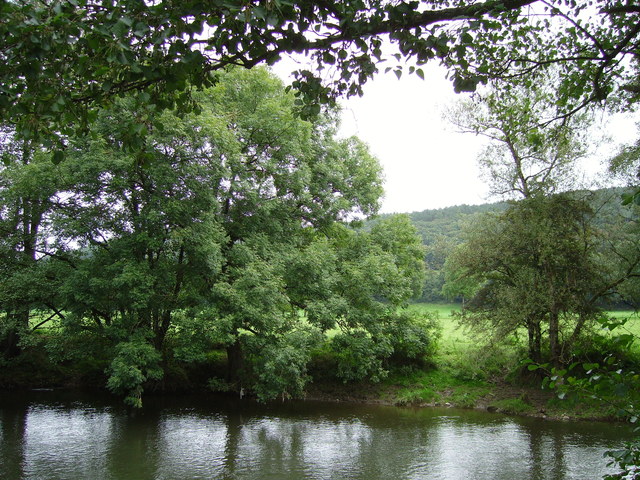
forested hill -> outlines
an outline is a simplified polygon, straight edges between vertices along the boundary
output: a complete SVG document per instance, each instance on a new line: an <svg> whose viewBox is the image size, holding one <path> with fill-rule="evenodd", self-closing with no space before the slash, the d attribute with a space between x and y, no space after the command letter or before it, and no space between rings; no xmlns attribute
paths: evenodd
<svg viewBox="0 0 640 480"><path fill-rule="evenodd" d="M461 205L409 213L409 217L419 233L426 248L425 258L428 274L422 301L443 301L448 300L441 295L441 289L444 282L444 273L443 269L446 258L453 248L463 241L464 227L480 215L504 211L508 207L508 202L497 202L478 205ZM625 216L629 214L629 209L621 204L621 195L625 189L617 188L610 188L601 190L576 192L576 195L588 197L596 215L595 224L602 226L611 222L613 218L621 215ZM373 224L393 214L383 214L367 222Z"/></svg>
<svg viewBox="0 0 640 480"><path fill-rule="evenodd" d="M492 212L498 212L504 210L508 204L503 202L498 203L490 203L479 205L464 205L454 206L438 209L431 209L418 212L414 212L409 214L412 221L422 238L425 245L432 245L440 236L459 240L464 224L477 215Z"/></svg>

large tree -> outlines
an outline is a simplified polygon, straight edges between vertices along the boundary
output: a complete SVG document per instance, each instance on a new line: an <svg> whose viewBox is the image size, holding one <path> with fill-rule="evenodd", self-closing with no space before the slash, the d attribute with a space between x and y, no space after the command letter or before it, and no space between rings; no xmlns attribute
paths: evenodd
<svg viewBox="0 0 640 480"><path fill-rule="evenodd" d="M491 338L503 338L523 328L527 330L529 357L535 361L542 361L545 350L553 362L558 364L570 358L571 349L586 323L598 313L597 303L608 291L605 270L598 262L598 245L591 225L592 212L586 202L562 194L549 197L539 197L522 200L503 213L492 217L486 217L470 232L466 242L447 259L449 282L468 289L470 279L475 286L472 299L465 305L464 321L484 332L490 332Z"/></svg>
<svg viewBox="0 0 640 480"><path fill-rule="evenodd" d="M408 219L391 219L369 232L357 232L346 225L377 210L381 191L380 166L358 139L336 139L335 115L305 122L294 114L294 96L285 92L282 83L265 69L249 70L236 69L223 75L216 85L197 95L201 112L181 116L145 103L138 97L122 98L101 112L89 135L71 138L68 159L60 165L47 164L59 177L56 208L46 218L54 226L50 238L58 247L49 254L60 287L54 291L65 313L64 327L69 332L90 332L107 346L109 387L138 405L145 381L160 377L163 366L175 356L192 357L218 345L227 348L230 382L254 389L263 399L279 394L299 394L305 380L310 346L325 331L339 325L345 333L387 340L386 358L395 352L390 332L409 320L395 312L422 286L423 250ZM142 131L135 146L128 140Z"/></svg>
<svg viewBox="0 0 640 480"><path fill-rule="evenodd" d="M65 134L93 120L96 106L107 103L111 97L136 90L147 100L162 106L194 106L188 92L176 98L171 93L190 87L208 86L216 81L216 72L234 64L249 68L264 62L275 63L282 54L293 52L306 53L321 70L301 69L294 84L300 93L300 110L307 115L318 113L318 103L330 103L339 95L362 94L362 85L378 71L379 61L398 59L398 63L386 63L399 74L408 58L418 63L408 69L422 75L419 65L434 59L448 66L456 90L471 90L489 78L509 79L557 64L562 80L560 104L566 114L592 102L614 97L635 101L638 90L637 71L639 8L622 0L597 0L586 2L559 0L410 1L366 0L347 2L332 0L313 2L291 0L203 2L193 0L156 2L93 0L24 1L14 0L0 3L0 60L4 64L0 78L0 117L14 125L24 138L41 137L61 149ZM383 40L388 38L396 51L383 52Z"/></svg>

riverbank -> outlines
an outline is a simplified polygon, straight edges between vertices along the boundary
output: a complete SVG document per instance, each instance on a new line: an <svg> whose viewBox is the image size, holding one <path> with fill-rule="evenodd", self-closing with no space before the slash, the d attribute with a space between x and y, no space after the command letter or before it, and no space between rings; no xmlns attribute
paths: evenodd
<svg viewBox="0 0 640 480"><path fill-rule="evenodd" d="M418 304L410 306L413 310L435 318L438 324L433 333L433 346L430 354L416 361L384 365L383 378L378 382L343 383L336 375L336 360L329 351L319 350L313 354L306 375L313 380L305 386L305 396L309 399L416 407L454 407L532 417L556 419L613 420L616 412L595 402L560 400L553 391L541 389L542 378L534 372L529 372L521 363L526 354L517 340L489 344L478 341L458 326L451 312L454 306L440 306ZM42 344L28 346L19 357L0 364L0 388L30 389L47 388L81 389L88 388L106 391L109 356L94 355L72 360L65 359L64 355L51 355L43 337ZM144 394L226 392L231 396L237 395L241 385L237 382L228 383L229 369L226 352L222 349L210 351L200 359L185 361L172 358L163 365L164 376L159 380L147 381L144 386ZM250 397L254 393L245 383L243 393Z"/></svg>
<svg viewBox="0 0 640 480"><path fill-rule="evenodd" d="M481 384L452 386L436 392L430 400L425 400L416 395L412 398L407 395L407 388L400 385L387 383L380 384L365 383L354 385L332 383L312 384L308 387L305 398L311 400L373 404L419 408L444 407L470 409L504 414L553 420L583 420L609 422L621 421L605 406L594 403L576 402L561 400L551 391L531 386L515 385L504 382L488 382Z"/></svg>
<svg viewBox="0 0 640 480"><path fill-rule="evenodd" d="M395 373L381 383L343 383L335 381L313 382L307 385L304 398L310 400L419 408L442 407L469 409L520 416L559 420L618 421L614 413L602 405L558 399L554 392L542 389L540 379L518 384L501 380L463 380L451 376L438 369L424 371L414 371L411 375ZM63 379L59 377L52 382L53 377L37 375L28 379L22 378L19 384L1 386L18 391L38 390L97 391L109 396L114 395L98 382L87 384L78 383L76 379ZM212 390L203 384L186 386L167 383L148 385L147 394L155 396L183 394L209 394ZM225 392L229 396L239 395L235 392ZM251 396L250 392L245 392L245 396Z"/></svg>
<svg viewBox="0 0 640 480"><path fill-rule="evenodd" d="M522 379L509 381L496 377L492 379L466 378L450 368L441 366L427 368L423 370L399 371L393 372L382 382L343 383L335 380L330 380L311 382L306 386L304 398L314 400L421 408L436 407L450 407L480 410L522 416L553 419L615 421L613 413L601 405L578 403L558 399L554 392L542 389L540 378ZM17 391L41 390L98 391L111 396L105 386L106 379L101 375L93 377L64 376L57 370L42 363L33 375L12 375L11 369L3 369L0 388ZM211 393L211 385L204 382L176 382L176 378L166 378L161 382L150 383L145 390L148 395L202 394ZM230 396L239 395L235 391L226 393ZM245 392L245 396L251 396L251 392ZM17 372L25 372L20 367Z"/></svg>

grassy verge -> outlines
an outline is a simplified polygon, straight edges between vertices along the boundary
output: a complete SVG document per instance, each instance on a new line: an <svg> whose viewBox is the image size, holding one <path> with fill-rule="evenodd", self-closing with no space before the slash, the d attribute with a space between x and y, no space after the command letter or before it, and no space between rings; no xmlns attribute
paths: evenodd
<svg viewBox="0 0 640 480"><path fill-rule="evenodd" d="M484 408L509 414L545 416L556 418L611 418L613 413L608 407L595 403L584 402L576 403L558 399L552 391L541 389L541 378L524 375L520 362L525 356L524 346L515 339L506 341L499 345L482 345L476 342L471 335L459 326L452 313L460 310L460 306L455 304L413 304L410 308L416 312L436 314L441 328L441 335L431 366L422 370L393 371L384 383L389 401L399 405L447 405L465 408ZM614 318L631 317L626 327L629 333L640 336L640 319L631 312L616 311L607 313Z"/></svg>

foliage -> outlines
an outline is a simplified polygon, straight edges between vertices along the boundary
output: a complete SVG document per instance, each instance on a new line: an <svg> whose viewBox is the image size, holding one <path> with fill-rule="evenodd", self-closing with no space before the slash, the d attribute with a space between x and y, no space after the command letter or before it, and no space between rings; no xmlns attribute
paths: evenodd
<svg viewBox="0 0 640 480"><path fill-rule="evenodd" d="M593 135L590 131L591 116L584 112L565 117L560 114L561 108L556 100L558 76L551 72L545 76L539 75L534 88L526 88L513 81L507 86L493 82L486 91L476 93L469 99L461 101L447 114L447 119L462 131L485 137L490 141L479 156L479 163L493 196L504 199L527 198L538 195L547 195L576 188L576 161L588 153L589 144L594 142Z"/></svg>
<svg viewBox="0 0 640 480"><path fill-rule="evenodd" d="M57 285L48 256L56 249L52 238L55 234L47 218L56 207L56 193L62 181L56 174L56 169L45 155L30 142L16 139L9 128L0 128L1 142L12 147L3 154L3 162L0 166L0 268L2 274L0 281L0 304L2 308L2 317L0 321L0 348L6 357L16 356L21 350L20 344L31 329L30 323L32 310L47 311L52 306L53 297L48 289L54 290ZM60 315L54 311L49 319Z"/></svg>
<svg viewBox="0 0 640 480"><path fill-rule="evenodd" d="M599 321L604 330L618 333L612 337L612 341L616 344L621 354L612 352L604 356L602 362L575 362L565 368L552 368L544 383L548 387L556 390L560 398L564 398L568 396L588 396L608 404L615 409L616 415L633 423L638 421L637 405L640 400L638 396L640 377L635 364L634 355L629 354L636 339L633 335L625 332L620 333L616 331L624 326L627 320L617 320L604 318ZM531 364L528 369L533 370L548 368L548 365Z"/></svg>
<svg viewBox="0 0 640 480"><path fill-rule="evenodd" d="M390 371L404 368L423 367L433 357L438 336L438 329L432 316L401 311L390 318L380 318L378 327L373 334L359 330L336 334L330 341L329 345L332 358L336 363L336 377L346 383L367 380L378 382L386 378Z"/></svg>
<svg viewBox="0 0 640 480"><path fill-rule="evenodd" d="M318 331L303 329L298 329L275 339L262 339L258 337L246 337L250 365L253 381L251 387L258 399L264 401L279 397L286 398L298 398L303 395L306 384L309 380L307 369L313 349L321 340L321 336Z"/></svg>
<svg viewBox="0 0 640 480"><path fill-rule="evenodd" d="M101 328L150 332L158 352L164 352L166 335L172 335L175 359L200 360L211 341L235 342L242 327L268 339L287 331L289 319L294 315L297 291L314 287L319 271L306 279L289 275L296 259L306 256L314 243L314 224L320 228L357 213L369 213L376 208L380 189L375 162L355 139L335 141L330 119L313 125L292 116L293 97L284 94L280 83L264 70L230 73L201 99L202 114L179 117L138 103L135 98L122 100L98 119L95 137L74 139L74 151L61 167L72 180L65 192L65 209L56 218L60 236L80 245L62 287L67 308L82 323L88 316ZM141 121L148 133L144 152L123 150L128 132ZM185 344L186 336L197 333L199 342ZM319 250L319 267L328 265ZM319 302L320 292L308 291Z"/></svg>
<svg viewBox="0 0 640 480"><path fill-rule="evenodd" d="M118 344L116 348L116 354L109 368L109 378L106 386L114 393L125 396L125 402L136 409L142 406L141 398L145 382L162 378L163 372L159 365L161 356L153 346L142 338L137 337Z"/></svg>
<svg viewBox="0 0 640 480"><path fill-rule="evenodd" d="M486 212L503 210L507 205L503 203L497 204L471 205L453 206L440 209L431 209L408 214L412 224L422 239L424 247L425 274L426 278L422 296L418 299L423 302L434 303L446 301L447 297L441 292L445 281L444 274L444 265L447 257L456 246L463 242L463 226L472 221L474 217ZM383 214L366 221L365 227L373 226L390 216Z"/></svg>
<svg viewBox="0 0 640 480"><path fill-rule="evenodd" d="M614 474L603 476L604 480L635 480L640 478L640 468L637 466L640 465L640 443L636 442L629 442L621 449L607 452L607 454L612 460L610 465L615 464L622 470Z"/></svg>
<svg viewBox="0 0 640 480"><path fill-rule="evenodd" d="M58 162L64 155L65 136L81 130L95 118L97 105L106 105L114 96L136 91L141 101L162 107L198 108L189 89L209 87L218 79L216 73L234 64L250 68L262 63L274 64L282 54L297 52L309 53L318 70L301 69L292 85L298 90L298 107L305 116L317 114L321 103L332 103L338 95L361 95L362 85L378 71L378 63L387 60L395 74L401 77L404 64L410 60L409 72L425 77L420 65L436 60L448 67L456 91L470 91L489 78L512 79L556 64L561 80L558 103L566 113L614 95L634 101L637 90L636 66L638 33L636 9L625 2L602 0L587 2L519 0L487 0L462 3L455 1L416 1L397 3L384 0L307 2L288 0L270 2L235 0L213 4L187 0L177 4L122 1L115 4L97 0L21 1L4 1L0 8L0 34L4 40L0 53L4 66L0 80L0 114L24 138L43 138ZM388 54L383 51L383 39L388 37L396 52ZM128 144L138 145L144 136L133 130Z"/></svg>
<svg viewBox="0 0 640 480"><path fill-rule="evenodd" d="M18 312L25 336L32 313L60 319L61 335L69 334L68 341L52 342L50 351L62 361L77 361L83 336L97 349L99 361L109 364L107 386L139 407L144 386L161 373L185 375L182 364L205 364L212 349L227 348L227 386L244 387L264 400L278 396L300 396L308 379L309 352L321 333L339 326L346 335L364 331L369 339L398 334L398 351L408 358L417 357L429 338L397 312L424 286L423 247L407 216L385 218L370 230L358 229L355 220L376 212L382 191L379 164L357 138L337 139L336 115L319 116L312 123L295 116L295 97L285 92L282 83L265 69L234 70L219 76L216 85L194 96L199 102L199 114L164 110L136 96L117 99L97 116L89 136L69 136L66 162L54 166L40 153L25 160L18 153L0 173L6 257L4 287L0 299L7 314L0 324L4 332L17 331ZM34 229L25 239L23 223L31 220L16 217L14 205L26 205L26 200L39 207ZM132 147L130 135L143 135L142 143ZM44 188L39 187L50 176L53 181Z"/></svg>
<svg viewBox="0 0 640 480"><path fill-rule="evenodd" d="M637 187L640 171L640 138L633 143L621 146L614 156L609 159L609 171L613 177L634 188L630 191L625 192L622 196L623 205L640 205L640 191Z"/></svg>
<svg viewBox="0 0 640 480"><path fill-rule="evenodd" d="M559 399L572 399L591 398L610 406L618 417L623 418L635 426L640 418L640 399L640 377L637 361L629 363L629 358L638 358L629 354L637 337L624 330L627 319L604 319L600 322L603 329L614 334L613 340L625 355L619 356L613 353L606 356L602 362L576 362L565 368L553 368L548 365L531 363L528 368L533 371L542 369L548 372L544 384L557 392ZM638 477L638 467L640 463L638 439L626 444L623 448L605 453L611 458L610 465L617 465L622 471L604 478L611 480ZM637 425L635 431L639 431Z"/></svg>
<svg viewBox="0 0 640 480"><path fill-rule="evenodd" d="M589 226L590 210L585 203L564 194L546 198L529 199L515 204L501 216L484 220L472 231L466 244L457 250L447 259L452 283L459 289L476 285L473 300L466 305L463 321L480 329L490 326L489 332L496 337L504 337L520 328L527 329L531 359L541 358L542 323L548 324L549 352L554 362L560 362L569 352L584 326L596 312L596 292L607 293L606 280L599 275L593 233ZM570 318L576 320L563 345L560 339L561 322L569 322Z"/></svg>
<svg viewBox="0 0 640 480"><path fill-rule="evenodd" d="M398 320L388 323L384 333L389 338L393 351L390 361L394 366L411 365L423 366L428 359L435 353L437 341L439 333L437 324L433 315L419 315L403 312Z"/></svg>
<svg viewBox="0 0 640 480"><path fill-rule="evenodd" d="M394 352L388 338L374 339L362 330L347 335L342 333L335 335L331 341L331 347L337 359L337 367L336 376L345 382L355 382L367 379L377 383L388 375L388 370L384 368L384 360Z"/></svg>

